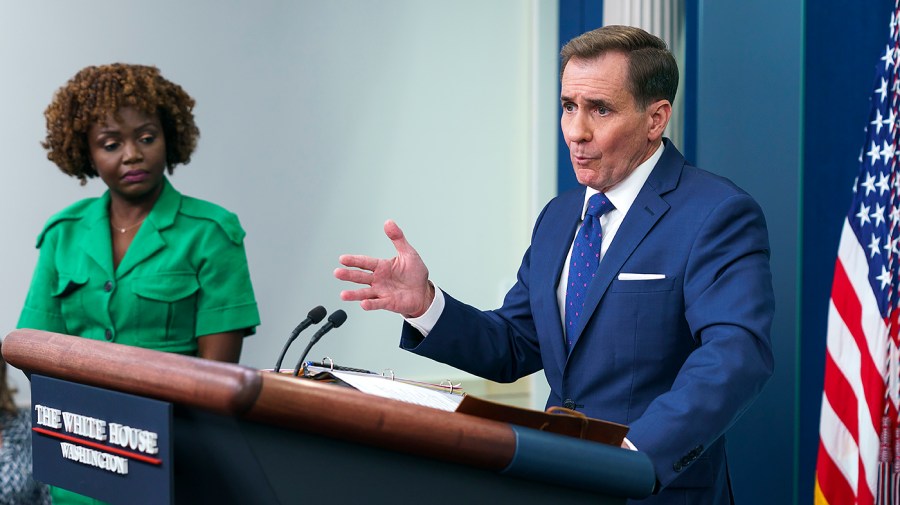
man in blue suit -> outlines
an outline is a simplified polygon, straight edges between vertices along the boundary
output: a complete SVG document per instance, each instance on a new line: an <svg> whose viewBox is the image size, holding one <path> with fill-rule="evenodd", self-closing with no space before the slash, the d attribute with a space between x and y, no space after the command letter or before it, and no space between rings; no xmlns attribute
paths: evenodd
<svg viewBox="0 0 900 505"><path fill-rule="evenodd" d="M774 310L767 231L763 213L754 200L730 181L689 165L663 133L669 120L678 78L676 62L662 40L636 28L612 26L588 32L570 41L562 50L561 125L580 188L555 197L539 215L515 284L498 310L481 311L452 298L429 282L427 268L392 220L384 225L399 254L391 260L345 255L334 275L340 279L369 286L340 293L344 300L359 300L363 309L387 309L405 316L401 347L492 380L508 383L543 368L552 391L546 406L560 406L631 426L625 445L647 453L657 473L658 492L642 503L725 504L733 502L725 454L725 432L757 396L774 369L769 333Z"/></svg>

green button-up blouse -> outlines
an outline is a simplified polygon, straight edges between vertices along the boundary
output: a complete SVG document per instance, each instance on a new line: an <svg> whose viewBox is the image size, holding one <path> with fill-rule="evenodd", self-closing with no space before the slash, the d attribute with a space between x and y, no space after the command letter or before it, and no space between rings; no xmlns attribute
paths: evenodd
<svg viewBox="0 0 900 505"><path fill-rule="evenodd" d="M45 330L175 353L196 354L198 336L245 329L252 334L260 321L243 244L244 233L236 215L212 203L181 195L166 179L160 197L144 221L118 267L114 270L109 215L109 193L77 202L49 219L37 240L40 256L17 327Z"/></svg>

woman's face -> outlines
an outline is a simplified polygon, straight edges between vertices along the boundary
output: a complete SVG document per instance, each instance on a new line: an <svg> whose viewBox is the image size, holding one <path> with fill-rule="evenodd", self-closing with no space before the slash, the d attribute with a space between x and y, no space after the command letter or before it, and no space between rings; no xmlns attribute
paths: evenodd
<svg viewBox="0 0 900 505"><path fill-rule="evenodd" d="M133 202L137 202L155 198L161 189L166 163L166 149L163 129L158 115L148 115L137 109L130 107L124 107L91 126L88 132L88 145L91 159L94 167L100 177L109 188L113 197Z"/></svg>

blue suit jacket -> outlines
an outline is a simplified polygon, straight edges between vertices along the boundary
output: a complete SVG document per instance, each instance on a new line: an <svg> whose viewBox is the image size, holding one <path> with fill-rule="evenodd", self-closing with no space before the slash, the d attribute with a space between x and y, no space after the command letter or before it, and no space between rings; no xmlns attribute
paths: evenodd
<svg viewBox="0 0 900 505"><path fill-rule="evenodd" d="M669 141L663 154L635 200L603 258L587 295L571 353L566 349L555 289L582 213L584 188L557 196L544 208L535 225L531 244L523 259L516 282L500 309L483 312L447 296L446 308L427 339L405 323L401 347L495 381L510 382L543 368L552 391L546 406L573 404L586 415L630 425L628 439L651 458L662 490L647 501L655 503L731 503L723 434L756 397L774 369L769 335L774 309L767 230L763 213L752 198L729 181L689 165ZM665 274L662 280L620 280L622 273Z"/></svg>

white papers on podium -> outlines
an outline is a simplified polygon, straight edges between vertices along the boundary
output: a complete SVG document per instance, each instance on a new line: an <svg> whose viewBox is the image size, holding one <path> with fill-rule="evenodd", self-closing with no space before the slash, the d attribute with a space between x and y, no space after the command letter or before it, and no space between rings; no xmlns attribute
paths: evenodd
<svg viewBox="0 0 900 505"><path fill-rule="evenodd" d="M317 376L316 372L326 373L358 390L369 394L452 412L456 410L465 395L457 394L412 384L375 374L323 369L317 370L311 366L310 372Z"/></svg>

